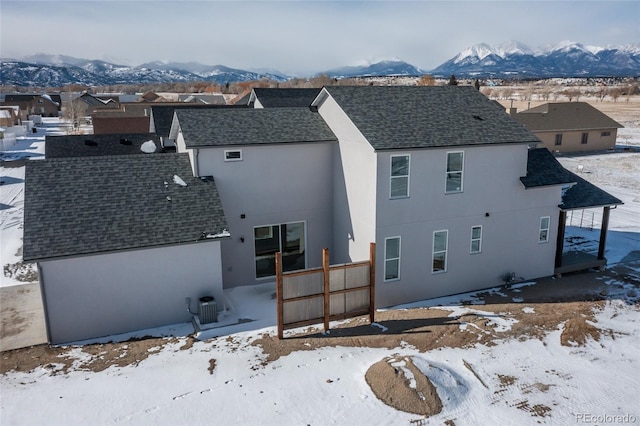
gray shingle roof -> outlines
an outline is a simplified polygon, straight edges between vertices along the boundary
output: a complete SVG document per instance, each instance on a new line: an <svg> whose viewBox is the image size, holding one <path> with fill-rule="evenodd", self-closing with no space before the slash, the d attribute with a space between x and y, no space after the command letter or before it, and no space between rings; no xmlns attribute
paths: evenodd
<svg viewBox="0 0 640 426"><path fill-rule="evenodd" d="M457 146L511 143L540 143L539 139L506 114L503 108L490 100L473 87L469 86L357 86L353 87L324 87L330 96L335 100L376 150Z"/></svg>
<svg viewBox="0 0 640 426"><path fill-rule="evenodd" d="M45 158L80 157L94 156L117 155L144 154L140 146L145 142L151 140L156 146L156 153L164 152L160 144L158 135L152 134L106 134L104 135L77 135L55 136L46 136L45 143Z"/></svg>
<svg viewBox="0 0 640 426"><path fill-rule="evenodd" d="M546 131L604 129L620 128L624 127L586 102L565 102L561 103L549 103L517 113L514 118L520 122L527 128L532 131Z"/></svg>
<svg viewBox="0 0 640 426"><path fill-rule="evenodd" d="M188 154L167 154L161 155L137 155L61 158L27 162L25 182L25 209L23 257L26 262L46 259L196 242L203 233L220 233L227 225L216 187L212 179L208 181L193 177ZM184 187L173 182L174 174L188 184Z"/></svg>
<svg viewBox="0 0 640 426"><path fill-rule="evenodd" d="M527 175L520 178L526 188L531 188L543 186L557 185L574 183L575 179L571 175L557 160L547 148L538 148L528 150Z"/></svg>
<svg viewBox="0 0 640 426"><path fill-rule="evenodd" d="M277 107L309 107L313 101L322 89L317 88L255 88L252 90L264 108Z"/></svg>
<svg viewBox="0 0 640 426"><path fill-rule="evenodd" d="M563 196L562 201L559 207L564 210L569 210L586 208L610 206L624 204L621 200L592 184L574 173L567 171L568 174L572 176L576 184L567 190Z"/></svg>
<svg viewBox="0 0 640 426"><path fill-rule="evenodd" d="M154 105L151 107L152 113L152 117L156 134L163 137L167 137L169 135L172 123L174 111L177 109L198 108L231 108L248 107L245 105L217 105L195 104L182 104L178 105L172 104L174 105Z"/></svg>
<svg viewBox="0 0 640 426"><path fill-rule="evenodd" d="M220 146L295 143L306 142L337 141L336 137L318 113L306 108L273 108L269 109L237 108L238 109L176 110L176 114L187 147Z"/></svg>
<svg viewBox="0 0 640 426"><path fill-rule="evenodd" d="M527 176L520 178L526 188L532 188L553 185L568 185L572 184L572 186L566 190L562 197L562 203L558 206L564 210L609 206L623 204L622 201L564 168L547 148L539 148L528 150Z"/></svg>

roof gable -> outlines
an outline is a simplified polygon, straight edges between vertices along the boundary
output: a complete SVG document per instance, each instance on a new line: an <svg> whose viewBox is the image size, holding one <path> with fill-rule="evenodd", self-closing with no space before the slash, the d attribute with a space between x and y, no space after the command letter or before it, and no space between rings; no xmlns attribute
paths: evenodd
<svg viewBox="0 0 640 426"><path fill-rule="evenodd" d="M268 109L237 108L233 109L196 109L176 110L175 113L187 147L271 144L336 141L336 137L318 113L305 108L276 108Z"/></svg>
<svg viewBox="0 0 640 426"><path fill-rule="evenodd" d="M324 87L325 93L332 97L376 150L425 148L510 143L540 143L539 139L533 135L520 124L507 115L503 108L487 98L472 86L355 86L351 87L335 86ZM320 105L323 101L323 96L319 96L312 105Z"/></svg>
<svg viewBox="0 0 640 426"><path fill-rule="evenodd" d="M559 207L564 210L609 206L623 204L622 201L584 179L564 168L547 148L540 148L528 150L527 175L520 178L527 189L532 188L555 185L565 185L569 187L563 192L562 201Z"/></svg>
<svg viewBox="0 0 640 426"><path fill-rule="evenodd" d="M24 261L34 261L55 258L196 242L204 233L218 234L227 226L217 190L213 181L193 177L188 154L144 155L63 158L27 162L25 184ZM174 175L179 176L188 186L174 184Z"/></svg>
<svg viewBox="0 0 640 426"><path fill-rule="evenodd" d="M622 128L623 126L586 102L563 102L561 103L548 103L517 113L514 118L520 122L531 131L548 131L602 129Z"/></svg>
<svg viewBox="0 0 640 426"><path fill-rule="evenodd" d="M528 188L557 185L570 184L575 183L575 180L569 173L557 160L547 148L528 149L527 168L527 172L526 176L520 178L521 182Z"/></svg>
<svg viewBox="0 0 640 426"><path fill-rule="evenodd" d="M251 95L251 100L255 101L256 97L262 105L264 108L274 107L309 107L320 91L322 89L316 88L254 88Z"/></svg>

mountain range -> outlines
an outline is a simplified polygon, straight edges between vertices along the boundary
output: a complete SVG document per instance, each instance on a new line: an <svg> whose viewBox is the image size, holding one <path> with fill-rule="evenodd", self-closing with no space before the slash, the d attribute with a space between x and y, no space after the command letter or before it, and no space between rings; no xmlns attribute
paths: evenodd
<svg viewBox="0 0 640 426"><path fill-rule="evenodd" d="M562 42L555 45L532 49L519 42L512 41L494 46L482 43L469 47L433 70L424 70L398 59L385 60L360 66L348 66L318 72L336 78L379 76L415 76L430 74L436 77L448 77L453 74L460 78L516 78L520 79L562 77L640 77L640 45L598 47L572 42ZM223 84L233 82L266 79L285 81L293 77L274 71L251 71L236 69L220 65L206 65L195 62L150 62L135 66L122 65L100 60L89 60L60 55L36 54L19 59L0 59L0 85L58 87L70 84L80 84L90 86L106 85L201 81L208 81Z"/></svg>

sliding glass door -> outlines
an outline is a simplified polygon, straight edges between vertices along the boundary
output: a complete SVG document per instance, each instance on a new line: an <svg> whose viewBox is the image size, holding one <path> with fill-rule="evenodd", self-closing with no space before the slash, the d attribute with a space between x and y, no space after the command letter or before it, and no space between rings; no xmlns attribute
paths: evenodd
<svg viewBox="0 0 640 426"><path fill-rule="evenodd" d="M262 226L254 228L255 261L256 269L256 278L261 278L275 276L275 254L280 251L282 254L283 272L304 269L306 268L306 259L305 222L296 222L294 223Z"/></svg>

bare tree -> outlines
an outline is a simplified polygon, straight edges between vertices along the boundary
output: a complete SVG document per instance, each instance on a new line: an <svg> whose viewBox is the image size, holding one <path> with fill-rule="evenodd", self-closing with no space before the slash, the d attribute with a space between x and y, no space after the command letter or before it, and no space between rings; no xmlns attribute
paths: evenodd
<svg viewBox="0 0 640 426"><path fill-rule="evenodd" d="M426 74L421 77L418 80L416 84L419 86L434 86L435 84L435 78L428 74Z"/></svg>

